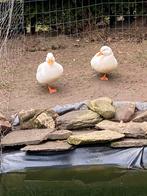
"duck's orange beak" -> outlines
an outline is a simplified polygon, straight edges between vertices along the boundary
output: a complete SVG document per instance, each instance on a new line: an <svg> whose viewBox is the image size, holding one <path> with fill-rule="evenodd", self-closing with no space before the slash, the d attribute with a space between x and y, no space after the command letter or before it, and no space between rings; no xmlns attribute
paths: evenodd
<svg viewBox="0 0 147 196"><path fill-rule="evenodd" d="M95 55L100 56L104 54L100 51Z"/></svg>
<svg viewBox="0 0 147 196"><path fill-rule="evenodd" d="M50 59L47 61L49 65L51 65L55 62L54 61Z"/></svg>

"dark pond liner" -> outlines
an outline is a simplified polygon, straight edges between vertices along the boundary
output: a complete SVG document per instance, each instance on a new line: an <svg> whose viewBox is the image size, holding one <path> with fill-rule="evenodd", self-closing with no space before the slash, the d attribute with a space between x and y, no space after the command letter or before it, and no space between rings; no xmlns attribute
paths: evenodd
<svg viewBox="0 0 147 196"><path fill-rule="evenodd" d="M2 173L14 171L18 171L30 168L51 167L67 167L91 165L111 165L123 168L134 168L141 168L143 169L147 167L147 148L142 147L138 148L113 149L108 147L96 146L88 147L87 145L86 147L82 147L74 149L71 151L62 153L54 154L41 153L39 154L30 154L23 152L17 151L9 153L5 153L2 155L1 170Z"/></svg>

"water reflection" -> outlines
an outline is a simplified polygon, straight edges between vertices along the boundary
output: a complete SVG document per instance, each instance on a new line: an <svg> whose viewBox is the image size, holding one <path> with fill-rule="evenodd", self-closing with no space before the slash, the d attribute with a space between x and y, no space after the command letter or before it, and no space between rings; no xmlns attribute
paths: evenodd
<svg viewBox="0 0 147 196"><path fill-rule="evenodd" d="M147 196L147 171L139 170L126 170L114 167L94 166L81 166L83 167L61 168L50 168L32 169L24 171L17 173L12 173L4 174L0 176L0 196L24 196L22 195L31 196L83 196L81 195L88 196L123 196Z"/></svg>

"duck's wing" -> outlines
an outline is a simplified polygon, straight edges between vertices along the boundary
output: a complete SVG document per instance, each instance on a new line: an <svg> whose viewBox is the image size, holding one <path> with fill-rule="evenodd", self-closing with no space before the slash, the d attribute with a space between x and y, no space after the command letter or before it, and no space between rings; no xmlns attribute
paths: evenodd
<svg viewBox="0 0 147 196"><path fill-rule="evenodd" d="M98 67L100 60L100 56L99 58L96 54L91 60L91 66L93 66L97 65Z"/></svg>
<svg viewBox="0 0 147 196"><path fill-rule="evenodd" d="M44 65L44 63L42 63L38 66L37 71L38 72L39 72L43 69Z"/></svg>
<svg viewBox="0 0 147 196"><path fill-rule="evenodd" d="M44 63L40 64L38 67L36 74L36 79L37 79L39 83L46 83L47 77L46 79L47 70L46 72L47 68L45 61Z"/></svg>
<svg viewBox="0 0 147 196"><path fill-rule="evenodd" d="M115 57L113 56L115 55L111 55L111 56L106 57L104 61L104 62L107 66L107 64L110 66L114 66L114 67L118 65L118 63Z"/></svg>
<svg viewBox="0 0 147 196"><path fill-rule="evenodd" d="M55 63L56 67L57 65L58 71L63 72L63 66L60 64L56 62Z"/></svg>

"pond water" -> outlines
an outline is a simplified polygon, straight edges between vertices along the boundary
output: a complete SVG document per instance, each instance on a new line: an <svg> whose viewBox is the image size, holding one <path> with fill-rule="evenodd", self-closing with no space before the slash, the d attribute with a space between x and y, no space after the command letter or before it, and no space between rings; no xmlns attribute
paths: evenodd
<svg viewBox="0 0 147 196"><path fill-rule="evenodd" d="M80 166L70 167L62 168L64 167L48 168L42 168L22 170L18 172L5 173L0 175L0 196L147 196L147 170L131 170L123 169L116 167L108 166L94 165L92 166Z"/></svg>

